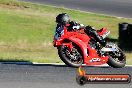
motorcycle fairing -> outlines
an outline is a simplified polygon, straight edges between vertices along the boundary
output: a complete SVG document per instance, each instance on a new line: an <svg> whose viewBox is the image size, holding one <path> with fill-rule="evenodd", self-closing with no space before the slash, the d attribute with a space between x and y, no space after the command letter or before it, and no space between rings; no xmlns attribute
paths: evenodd
<svg viewBox="0 0 132 88"><path fill-rule="evenodd" d="M108 60L109 57L107 56L98 56L98 55L95 49L93 48L92 48L84 42L81 40L77 38L70 37L69 40L73 42L81 48L83 55L84 60L84 64L91 65L98 65L105 64ZM95 58L100 59L96 61L95 61L92 59Z"/></svg>
<svg viewBox="0 0 132 88"><path fill-rule="evenodd" d="M71 42L75 43L75 44L79 46L82 52L84 61L84 64L91 65L100 65L106 63L108 60L108 56L98 56L97 51L88 44L88 43L90 40L90 39L86 34L82 34L75 32L67 32L67 30L65 26L64 29L64 33L56 42L56 40L52 43L54 43L54 46L66 45L70 50L72 50L71 47L72 49L72 44ZM64 40L67 40L72 41L69 43L65 43ZM98 60L95 60L96 59Z"/></svg>

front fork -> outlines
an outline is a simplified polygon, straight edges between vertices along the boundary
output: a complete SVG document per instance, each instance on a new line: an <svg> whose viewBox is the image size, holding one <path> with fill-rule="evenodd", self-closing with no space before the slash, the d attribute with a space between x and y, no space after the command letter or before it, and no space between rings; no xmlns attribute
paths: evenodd
<svg viewBox="0 0 132 88"><path fill-rule="evenodd" d="M61 45L67 46L68 50L71 52L73 48L73 47L72 43L64 43Z"/></svg>

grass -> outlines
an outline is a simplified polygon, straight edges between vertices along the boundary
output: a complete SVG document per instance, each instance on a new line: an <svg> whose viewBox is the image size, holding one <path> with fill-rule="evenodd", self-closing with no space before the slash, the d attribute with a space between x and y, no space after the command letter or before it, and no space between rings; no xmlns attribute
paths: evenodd
<svg viewBox="0 0 132 88"><path fill-rule="evenodd" d="M56 25L55 20L56 15L60 13L64 12L68 13L71 17L72 20L75 20L86 25L91 25L98 29L103 28L101 27L106 27L111 31L111 35L109 37L113 39L118 39L118 24L121 22L132 22L132 19L117 18L115 17L101 15L92 13L84 12L62 8L55 7L44 5L30 3L24 2L20 2L16 0L0 0L0 59L1 61L8 60L26 61L35 62L54 62L58 63L63 62L59 59L56 48L55 49L52 45L52 41L54 33L55 25ZM130 53L126 53L127 57L127 64L132 64L131 59L132 54Z"/></svg>

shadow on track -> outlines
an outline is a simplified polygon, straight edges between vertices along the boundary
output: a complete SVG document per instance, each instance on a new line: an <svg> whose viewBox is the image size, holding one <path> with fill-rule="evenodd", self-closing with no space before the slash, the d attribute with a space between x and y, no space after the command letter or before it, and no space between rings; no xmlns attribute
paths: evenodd
<svg viewBox="0 0 132 88"><path fill-rule="evenodd" d="M27 61L0 61L0 64L10 64L21 65L25 65L38 66L43 66L56 67L63 67L72 68L76 68L74 67L70 67L64 64L60 63L61 64L57 63L44 63L40 64L36 63L35 64L31 62ZM91 66L83 65L84 68L112 68L109 66L99 66L101 65L95 66Z"/></svg>

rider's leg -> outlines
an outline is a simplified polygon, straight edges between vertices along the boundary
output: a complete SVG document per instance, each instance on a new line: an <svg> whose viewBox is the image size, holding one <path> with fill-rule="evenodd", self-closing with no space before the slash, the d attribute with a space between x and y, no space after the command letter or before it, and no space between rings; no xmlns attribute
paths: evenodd
<svg viewBox="0 0 132 88"><path fill-rule="evenodd" d="M89 26L87 26L85 32L89 35L93 37L103 46L107 45L106 44L106 41L99 35L98 34L96 31L96 30Z"/></svg>

